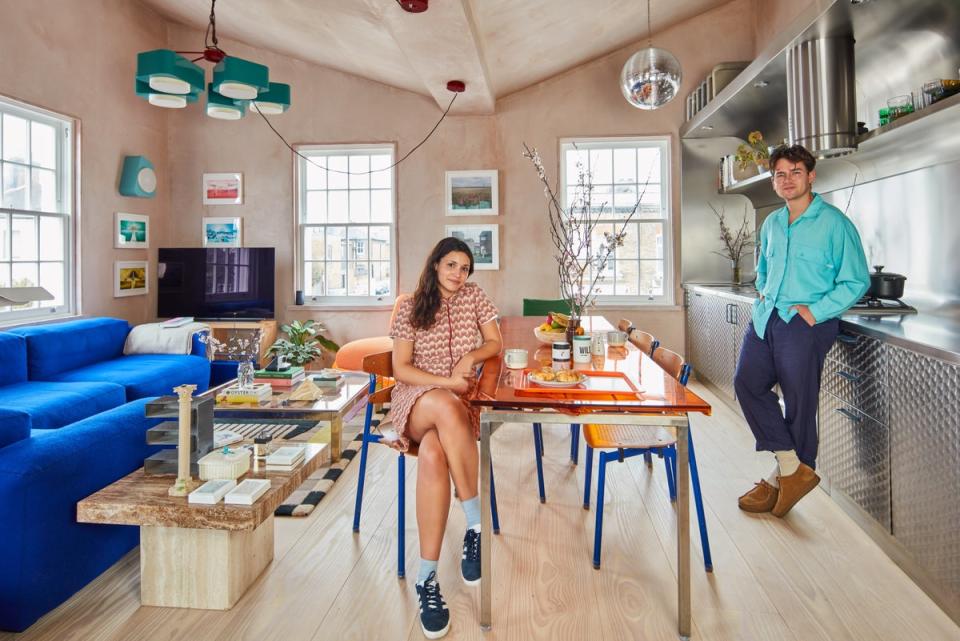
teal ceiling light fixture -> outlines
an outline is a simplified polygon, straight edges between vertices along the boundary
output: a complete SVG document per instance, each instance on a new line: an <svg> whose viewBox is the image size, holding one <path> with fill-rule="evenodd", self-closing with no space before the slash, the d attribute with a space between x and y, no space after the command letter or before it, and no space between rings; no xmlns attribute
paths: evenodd
<svg viewBox="0 0 960 641"><path fill-rule="evenodd" d="M270 82L268 68L264 65L229 55L219 48L216 31L215 0L211 0L211 6L204 51L176 51L160 49L138 53L135 93L155 106L167 108L182 108L198 100L205 87L204 69L195 63L201 60L214 64L213 83L207 83L207 115L218 119L235 120L242 118L248 104L252 102L252 108L264 115L276 115L285 112L291 105L289 84ZM181 54L198 55L190 61Z"/></svg>

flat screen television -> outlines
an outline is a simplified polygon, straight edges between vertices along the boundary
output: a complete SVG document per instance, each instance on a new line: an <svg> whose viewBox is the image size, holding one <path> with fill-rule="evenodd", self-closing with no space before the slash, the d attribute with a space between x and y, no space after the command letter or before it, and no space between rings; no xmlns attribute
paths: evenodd
<svg viewBox="0 0 960 641"><path fill-rule="evenodd" d="M163 318L182 316L191 316L199 320L248 320L273 318L275 310L274 294L275 248L219 248L160 248L158 259L158 317Z"/></svg>

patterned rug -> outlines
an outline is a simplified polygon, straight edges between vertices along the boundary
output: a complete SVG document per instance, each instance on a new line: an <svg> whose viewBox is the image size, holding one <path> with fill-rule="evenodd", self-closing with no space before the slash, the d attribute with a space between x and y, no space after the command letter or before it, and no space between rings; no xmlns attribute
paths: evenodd
<svg viewBox="0 0 960 641"><path fill-rule="evenodd" d="M354 458L359 456L362 440L362 421L361 419L360 430L351 442L342 448L340 459L329 467L325 467L315 472L275 510L275 516L285 516L304 517L309 515L320 502L330 491L335 483L341 476L344 470ZM384 408L380 413L374 413L371 423L372 426L376 427L389 408Z"/></svg>

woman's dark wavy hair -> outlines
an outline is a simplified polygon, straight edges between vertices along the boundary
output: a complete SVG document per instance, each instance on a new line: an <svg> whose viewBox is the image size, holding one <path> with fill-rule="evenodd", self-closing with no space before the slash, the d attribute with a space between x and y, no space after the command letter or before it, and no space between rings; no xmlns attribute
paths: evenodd
<svg viewBox="0 0 960 641"><path fill-rule="evenodd" d="M441 302L441 296L436 269L443 257L452 252L461 252L467 255L470 261L469 273L472 275L474 271L474 259L471 249L463 240L453 237L447 237L438 242L429 255L421 274L418 286L413 297L412 325L419 329L428 329L434 325Z"/></svg>

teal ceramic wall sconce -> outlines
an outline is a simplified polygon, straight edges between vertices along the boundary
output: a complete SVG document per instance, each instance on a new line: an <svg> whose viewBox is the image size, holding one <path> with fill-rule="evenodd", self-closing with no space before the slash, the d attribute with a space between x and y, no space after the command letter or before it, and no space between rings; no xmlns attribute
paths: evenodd
<svg viewBox="0 0 960 641"><path fill-rule="evenodd" d="M132 197L150 198L154 197L157 184L156 174L152 163L143 156L125 156L119 187L119 191L121 195Z"/></svg>

